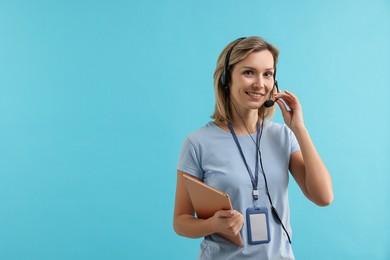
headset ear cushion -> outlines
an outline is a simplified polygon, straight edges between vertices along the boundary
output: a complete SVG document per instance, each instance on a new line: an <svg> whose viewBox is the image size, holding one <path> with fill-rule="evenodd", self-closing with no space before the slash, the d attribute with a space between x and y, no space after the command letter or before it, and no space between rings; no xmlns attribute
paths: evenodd
<svg viewBox="0 0 390 260"><path fill-rule="evenodd" d="M226 90L229 86L230 80L230 73L228 71L224 71L221 76L220 78L220 82L224 88L225 86Z"/></svg>
<svg viewBox="0 0 390 260"><path fill-rule="evenodd" d="M224 80L225 76L225 72L223 71L220 77L220 82L223 87L225 87L225 78Z"/></svg>

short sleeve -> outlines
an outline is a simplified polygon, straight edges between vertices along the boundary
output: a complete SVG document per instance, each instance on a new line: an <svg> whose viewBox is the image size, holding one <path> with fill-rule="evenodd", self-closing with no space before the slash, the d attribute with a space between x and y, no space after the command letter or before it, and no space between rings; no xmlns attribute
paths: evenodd
<svg viewBox="0 0 390 260"><path fill-rule="evenodd" d="M289 129L290 141L290 155L300 150L300 147L298 142L293 132Z"/></svg>
<svg viewBox="0 0 390 260"><path fill-rule="evenodd" d="M198 155L200 153L195 148L188 137L184 140L182 147L179 157L177 165L177 169L184 172L191 174L200 179L203 179L203 171L201 167L200 159Z"/></svg>

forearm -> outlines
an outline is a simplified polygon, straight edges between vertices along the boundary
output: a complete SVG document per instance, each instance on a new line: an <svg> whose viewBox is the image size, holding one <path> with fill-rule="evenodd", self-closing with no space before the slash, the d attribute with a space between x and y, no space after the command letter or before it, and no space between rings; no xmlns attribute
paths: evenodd
<svg viewBox="0 0 390 260"><path fill-rule="evenodd" d="M206 236L215 233L214 228L210 220L211 219L199 219L194 217L194 216L184 214L182 215L176 216L174 219L174 229L177 234L181 236L192 238L198 238Z"/></svg>
<svg viewBox="0 0 390 260"><path fill-rule="evenodd" d="M311 200L317 204L323 206L329 205L333 200L333 191L331 179L330 175L325 165L319 155L314 145L306 128L302 127L293 131L297 139L301 149L302 156L304 161L305 173L305 184L308 195Z"/></svg>

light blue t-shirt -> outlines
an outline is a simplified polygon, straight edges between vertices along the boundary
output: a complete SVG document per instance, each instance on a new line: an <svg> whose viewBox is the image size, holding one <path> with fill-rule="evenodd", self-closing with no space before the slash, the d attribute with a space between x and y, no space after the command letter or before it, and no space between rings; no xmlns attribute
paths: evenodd
<svg viewBox="0 0 390 260"><path fill-rule="evenodd" d="M178 170L191 174L202 180L207 184L229 194L234 209L240 212L246 218L246 208L254 208L254 201L252 195L252 184L246 167L231 133L220 128L211 121L206 126L188 135L183 144L177 166ZM292 235L290 223L290 213L287 190L289 178L288 171L290 159L290 155L300 149L294 134L286 125L278 124L271 121L265 121L262 138L260 144L263 165L271 198L290 236ZM199 259L227 260L232 259L294 259L293 251L287 237L280 224L276 223L271 213L270 204L266 192L264 179L260 166L258 182L259 198L255 206L268 208L270 233L271 240L268 244L249 245L248 241L246 219L241 232L245 247L241 248L215 234L205 237L200 246ZM254 174L256 156L256 146L249 134L237 136L249 167ZM256 141L256 132L251 136Z"/></svg>

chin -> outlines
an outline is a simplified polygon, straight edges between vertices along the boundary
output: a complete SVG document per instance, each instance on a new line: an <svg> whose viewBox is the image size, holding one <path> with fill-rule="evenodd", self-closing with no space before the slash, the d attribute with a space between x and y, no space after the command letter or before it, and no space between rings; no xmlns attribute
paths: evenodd
<svg viewBox="0 0 390 260"><path fill-rule="evenodd" d="M262 103L251 104L250 103L249 108L255 110L256 109L257 110L261 108L263 106L264 102L260 102Z"/></svg>

